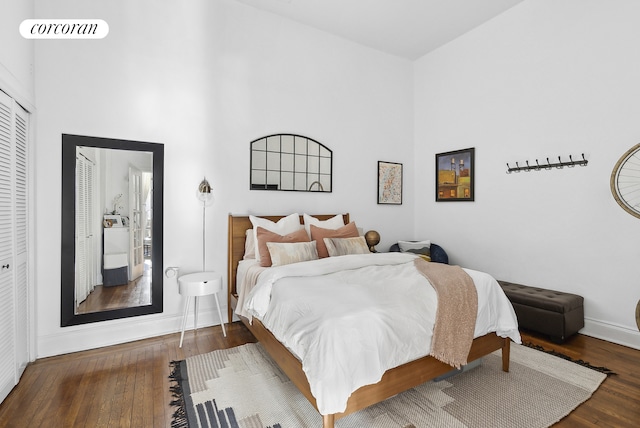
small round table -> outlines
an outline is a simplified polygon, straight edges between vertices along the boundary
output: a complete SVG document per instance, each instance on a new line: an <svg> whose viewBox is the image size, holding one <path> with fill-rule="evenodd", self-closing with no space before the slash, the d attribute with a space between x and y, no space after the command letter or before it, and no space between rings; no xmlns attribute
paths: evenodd
<svg viewBox="0 0 640 428"><path fill-rule="evenodd" d="M213 294L214 296L224 336L226 337L226 332L222 316L217 293L222 290L222 276L214 272L198 272L180 276L178 280L180 294L186 297L184 312L181 329L180 347L182 347L184 333L186 326L189 304L191 297L195 297L194 318L194 330L197 330L198 304L198 297Z"/></svg>

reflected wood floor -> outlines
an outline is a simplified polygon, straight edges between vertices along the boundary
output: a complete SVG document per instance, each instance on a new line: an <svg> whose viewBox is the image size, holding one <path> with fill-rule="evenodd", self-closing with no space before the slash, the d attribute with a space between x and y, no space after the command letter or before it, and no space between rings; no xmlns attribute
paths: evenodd
<svg viewBox="0 0 640 428"><path fill-rule="evenodd" d="M108 310L149 305L151 304L151 270L145 263L145 269L143 275L126 284L111 286L98 285L77 308L77 313L80 314Z"/></svg>
<svg viewBox="0 0 640 428"><path fill-rule="evenodd" d="M217 349L223 349L256 341L250 333L240 322L227 325L227 338L223 337L220 325L186 332L183 348L178 347L180 333L172 334L114 346L41 359L28 366L19 384L0 406L0 427L169 427L174 409L169 404L172 398L169 388L170 362ZM640 420L640 351L581 335L575 336L562 345L551 343L543 337L523 332L523 340L563 353L575 359L582 359L596 366L606 366L618 374L609 376L589 400L555 426L560 427L637 427Z"/></svg>

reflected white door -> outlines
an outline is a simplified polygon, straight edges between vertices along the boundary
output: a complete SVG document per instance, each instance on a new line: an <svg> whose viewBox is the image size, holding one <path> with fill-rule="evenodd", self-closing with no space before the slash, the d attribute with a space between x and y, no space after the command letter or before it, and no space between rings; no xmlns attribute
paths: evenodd
<svg viewBox="0 0 640 428"><path fill-rule="evenodd" d="M143 192L142 185L142 173L138 168L129 167L129 194L130 199L129 203L130 209L130 243L129 264L130 268L129 275L129 280L135 279L141 276L144 270L143 233L144 230L143 207L144 202L142 196Z"/></svg>
<svg viewBox="0 0 640 428"><path fill-rule="evenodd" d="M95 228L94 195L94 185L95 175L94 162L78 149L76 156L76 212L75 251L76 269L75 284L76 296L75 307L83 302L91 292L96 284L96 258L93 232Z"/></svg>

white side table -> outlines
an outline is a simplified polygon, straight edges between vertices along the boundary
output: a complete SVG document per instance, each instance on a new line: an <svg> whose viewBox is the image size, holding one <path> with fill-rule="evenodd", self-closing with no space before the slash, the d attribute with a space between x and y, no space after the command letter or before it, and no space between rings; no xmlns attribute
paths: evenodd
<svg viewBox="0 0 640 428"><path fill-rule="evenodd" d="M222 276L214 272L198 272L180 276L178 280L180 294L186 297L184 312L181 329L180 347L182 347L184 333L186 326L189 304L191 297L195 297L194 318L194 330L197 330L198 304L198 297L213 294L215 298L217 308L224 336L226 337L226 332L219 303L218 294L222 289Z"/></svg>

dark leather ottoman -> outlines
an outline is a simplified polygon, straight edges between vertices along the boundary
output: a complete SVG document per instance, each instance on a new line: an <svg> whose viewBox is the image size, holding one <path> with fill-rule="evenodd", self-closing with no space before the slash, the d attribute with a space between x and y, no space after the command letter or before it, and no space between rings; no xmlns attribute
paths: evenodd
<svg viewBox="0 0 640 428"><path fill-rule="evenodd" d="M576 333L584 326L584 318L583 297L575 294L568 293L533 287L502 281L498 281L513 306L517 316L520 327L549 335L554 342L562 342L567 338Z"/></svg>

